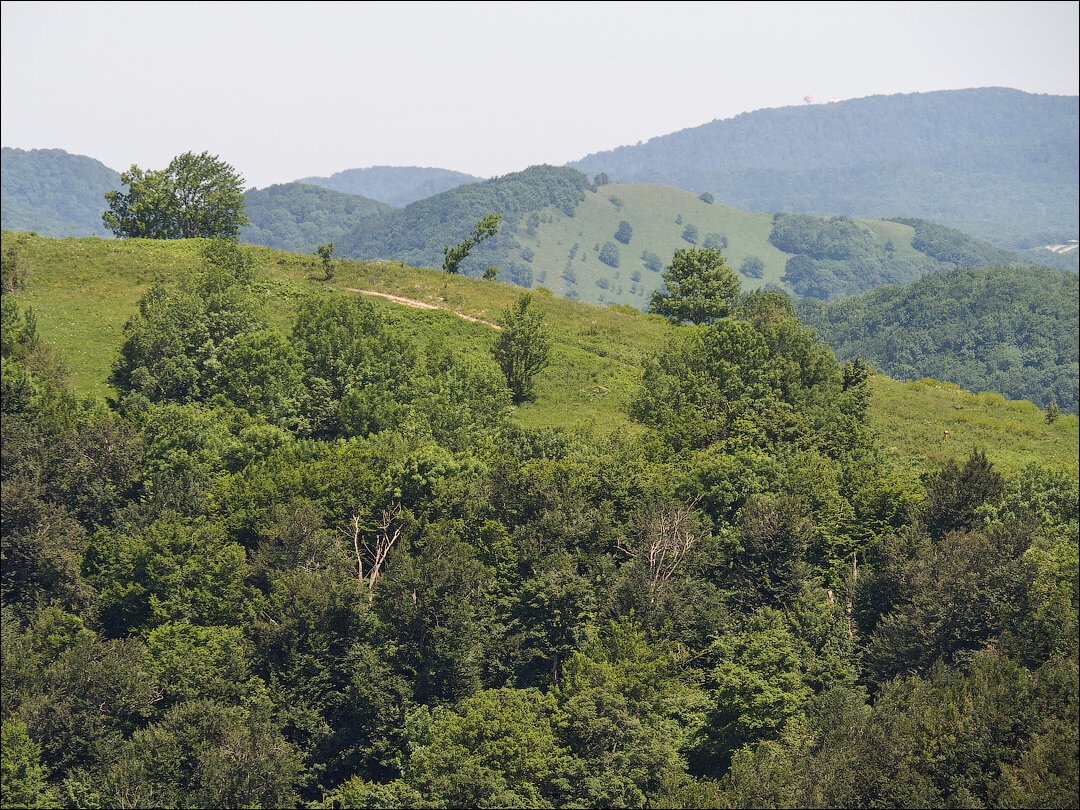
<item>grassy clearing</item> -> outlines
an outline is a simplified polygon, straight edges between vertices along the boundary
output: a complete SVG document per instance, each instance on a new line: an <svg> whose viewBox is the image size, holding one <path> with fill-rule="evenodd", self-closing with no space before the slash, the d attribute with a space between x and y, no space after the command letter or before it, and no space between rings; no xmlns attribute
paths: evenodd
<svg viewBox="0 0 1080 810"><path fill-rule="evenodd" d="M138 298L155 282L174 283L201 267L199 240L164 242L147 240L51 239L23 236L31 279L19 296L21 305L34 307L40 335L59 349L72 373L72 383L77 392L99 398L110 392L105 379L123 339L123 325L136 310ZM1007 402L996 394L971 394L951 384L928 380L908 384L879 376L872 379L871 423L886 453L915 473L934 467L947 457L965 457L973 446L985 450L1004 472L1015 472L1033 461L1076 473L1080 457L1077 416L1063 415L1051 426L1038 408L1027 402ZM541 290L534 293L534 305L543 313L555 343L551 366L538 379L537 400L515 409L515 419L530 427L559 427L605 433L614 429L639 430L625 416L645 356L660 347L673 328L658 316L647 316L625 306L597 307L565 300ZM392 263L341 262L332 282L323 282L317 258L253 246L257 283L272 322L283 331L290 329L298 302L306 296L355 295L349 288L377 291L427 302L440 310L416 309L375 296L366 299L395 317L400 327L420 342L486 358L495 334L490 326L461 319L454 312L494 322L522 291L516 287Z"/></svg>
<svg viewBox="0 0 1080 810"><path fill-rule="evenodd" d="M983 450L1004 473L1011 474L1032 463L1076 473L1080 464L1080 423L1075 415L1063 414L1052 424L1047 423L1044 412L1028 401L1008 401L994 393L971 393L952 384L929 379L911 382L900 382L884 376L874 376L872 380L871 424L887 454L916 472L932 468L951 457L961 460L974 448Z"/></svg>
<svg viewBox="0 0 1080 810"><path fill-rule="evenodd" d="M758 279L740 277L744 289L756 289L771 284L787 289L782 279L789 256L768 242L772 227L772 214L742 211L718 203L706 203L696 195L674 187L652 184L609 184L587 193L571 217L553 206L540 211L540 223L530 232L526 223L519 227L513 238L532 253L533 283L551 290L561 297L574 291L582 302L626 305L642 310L647 309L652 291L662 285L661 273L649 270L642 261L642 252L646 249L658 255L666 267L676 249L691 247L682 234L687 225L693 225L699 234L697 244L702 246L710 233L726 237L728 246L722 250L729 265L738 270L749 256L755 256L763 262L763 276ZM870 229L882 244L891 239L897 256L903 258L918 254L911 246L914 228L896 223L856 220ZM610 240L619 250L619 266L615 269L600 261L600 248ZM628 244L619 243L614 237L621 221L630 223L633 234Z"/></svg>

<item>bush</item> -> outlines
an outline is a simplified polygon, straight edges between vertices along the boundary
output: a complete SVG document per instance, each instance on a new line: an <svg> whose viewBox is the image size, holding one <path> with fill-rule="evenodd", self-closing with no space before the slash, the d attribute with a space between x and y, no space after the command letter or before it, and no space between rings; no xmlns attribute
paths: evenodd
<svg viewBox="0 0 1080 810"><path fill-rule="evenodd" d="M727 249L728 245L728 241L726 236L715 232L710 232L706 237L703 246L707 248L722 249Z"/></svg>
<svg viewBox="0 0 1080 810"><path fill-rule="evenodd" d="M617 268L620 263L619 251L616 245L610 241L606 241L598 254L600 261L612 268Z"/></svg>
<svg viewBox="0 0 1080 810"><path fill-rule="evenodd" d="M739 268L739 273L747 278L759 279L763 277L764 273L764 265L761 259L752 255L746 257Z"/></svg>

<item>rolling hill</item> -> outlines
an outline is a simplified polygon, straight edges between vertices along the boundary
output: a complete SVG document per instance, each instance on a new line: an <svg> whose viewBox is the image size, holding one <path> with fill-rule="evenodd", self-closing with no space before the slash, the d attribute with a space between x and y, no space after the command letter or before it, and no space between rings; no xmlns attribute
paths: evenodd
<svg viewBox="0 0 1080 810"><path fill-rule="evenodd" d="M328 177L309 177L300 179L295 182L318 186L346 193L359 195L383 202L394 207L400 207L461 185L476 182L482 179L465 173L438 168L375 166L376 167L350 169L338 172Z"/></svg>
<svg viewBox="0 0 1080 810"><path fill-rule="evenodd" d="M17 295L20 306L34 308L40 336L57 347L68 366L74 390L100 399L110 392L105 380L123 338L123 328L144 292L155 283L178 284L201 266L202 240L59 240L3 232L2 251L15 253L32 268L27 287ZM1077 417L1065 414L1051 425L1033 404L1007 401L998 394L969 394L953 385L931 381L903 383L878 375L872 379L871 424L885 439L885 451L916 471L932 468L946 458L963 459L974 445L988 450L1005 470L1016 472L1033 461L1067 471L1075 470L1079 458ZM377 306L395 314L403 332L440 347L455 347L466 353L486 352L493 330L489 325L521 292L512 286L393 263L346 261L332 284L320 282L316 259L262 247L247 247L254 263L256 287L273 322L284 331L292 323L298 303L308 296L364 295ZM657 349L673 328L662 319L619 307L599 308L539 293L533 299L548 325L555 343L551 368L539 380L537 401L517 407L513 418L527 427L558 427L602 432L617 428L635 432L625 413L644 359ZM428 307L419 308L370 293L391 295ZM950 430L949 444L939 441L944 430Z"/></svg>
<svg viewBox="0 0 1080 810"><path fill-rule="evenodd" d="M120 174L93 158L71 154L59 149L42 149L26 150L3 147L0 168L1 221L3 229L15 231L34 231L44 236L58 237L95 235L102 236L111 235L102 224L101 215L105 208L104 193L120 188Z"/></svg>
<svg viewBox="0 0 1080 810"><path fill-rule="evenodd" d="M484 215L498 212L503 218L500 234L482 243L462 265L464 274L478 277L487 266L499 266L499 278L527 288L541 286L572 300L647 309L651 292L662 284L661 274L676 249L697 245L720 247L729 263L742 274L744 287L775 286L795 295L829 299L857 293L884 284L905 284L927 273L955 267L1026 262L1021 255L973 240L962 232L921 220L873 221L745 212L673 187L654 184L608 184L593 187L582 173L564 167L536 166L525 171L460 187L367 220L335 242L341 254L355 258L392 260L435 269L442 267L443 247L461 241Z"/></svg>
<svg viewBox="0 0 1080 810"><path fill-rule="evenodd" d="M1004 247L1028 248L1051 233L1074 239L1078 228L1078 98L1036 95L1004 88L976 89L876 96L823 105L763 109L651 139L647 143L589 155L570 164L591 175L602 172L621 182L666 183L697 193L709 191L726 204L753 211L837 214L869 218L916 217L942 222Z"/></svg>
<svg viewBox="0 0 1080 810"><path fill-rule="evenodd" d="M244 192L245 212L251 224L241 230L240 241L301 253L311 253L318 245L332 241L366 219L392 210L389 205L360 196L300 183L290 183Z"/></svg>
<svg viewBox="0 0 1080 810"><path fill-rule="evenodd" d="M1078 412L1078 343L1080 287L1077 276L1032 268L991 267L957 270L926 276L904 287L884 287L827 304L805 300L796 305L801 317L831 346L839 359L848 360L858 355L889 376L899 379L932 378L951 382L973 391L996 391L1011 399L1027 399L1043 407L1054 401L1063 411Z"/></svg>

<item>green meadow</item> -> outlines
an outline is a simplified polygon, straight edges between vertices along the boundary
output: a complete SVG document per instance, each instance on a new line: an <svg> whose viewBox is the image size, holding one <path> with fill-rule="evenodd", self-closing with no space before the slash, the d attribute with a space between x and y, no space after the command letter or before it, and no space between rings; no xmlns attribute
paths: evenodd
<svg viewBox="0 0 1080 810"><path fill-rule="evenodd" d="M124 337L124 324L137 309L138 300L154 283L179 284L201 266L201 241L54 239L4 232L4 250L17 238L20 258L29 268L29 281L17 300L36 314L39 335L60 350L76 392L99 399L109 395L108 372ZM999 394L967 392L951 384L928 380L906 383L879 376L872 378L871 424L880 437L883 451L915 473L932 468L948 457L963 459L974 446L986 451L1005 473L1014 472L1033 462L1073 472L1078 469L1078 423L1075 415L1062 414L1053 424L1030 402L1006 402ZM256 285L277 328L289 332L298 302L307 296L358 295L365 290L422 302L437 309L421 309L372 295L365 297L397 318L400 327L423 342L452 347L461 353L488 353L495 333L492 325L523 290L512 286L393 263L340 261L332 281L325 282L317 258L260 247L249 247L256 266ZM542 312L555 344L551 363L538 381L536 401L516 408L514 417L524 425L605 433L615 430L641 431L626 415L627 405L638 383L642 359L659 347L674 328L657 316L644 315L630 306L597 306L566 300L543 289L533 292L535 306ZM687 203L686 211L705 223L703 212L720 216L710 228L740 222L742 230L729 229L729 261L739 262L737 235L759 227L767 235L770 218L707 204L685 192L669 189ZM625 210L632 204L648 205L648 195L635 196L628 186L603 186L582 205L613 207L606 197L621 193ZM538 241L560 250L559 240L548 238L543 230ZM615 223L626 215L615 211Z"/></svg>

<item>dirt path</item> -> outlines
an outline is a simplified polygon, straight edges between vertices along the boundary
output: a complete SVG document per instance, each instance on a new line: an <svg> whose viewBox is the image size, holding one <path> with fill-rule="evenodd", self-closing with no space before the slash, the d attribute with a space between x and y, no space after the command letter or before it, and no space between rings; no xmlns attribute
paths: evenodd
<svg viewBox="0 0 1080 810"><path fill-rule="evenodd" d="M447 308L414 299L407 298L377 291L352 288L345 288L349 291L367 295L378 296L408 306L421 309L440 310L450 312L466 320L487 325L500 331L502 327L495 323L478 318Z"/></svg>

